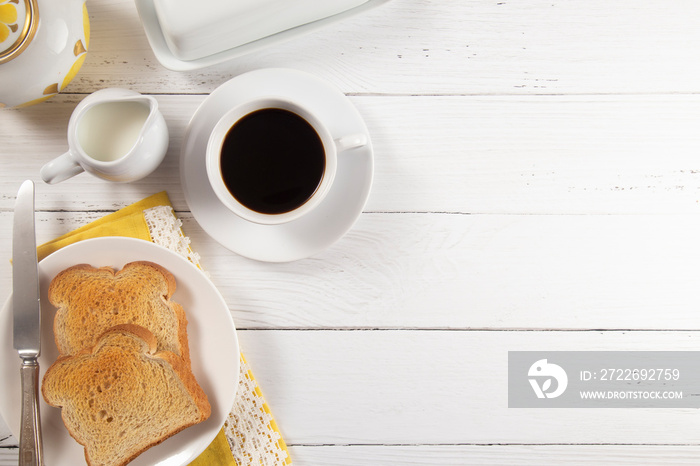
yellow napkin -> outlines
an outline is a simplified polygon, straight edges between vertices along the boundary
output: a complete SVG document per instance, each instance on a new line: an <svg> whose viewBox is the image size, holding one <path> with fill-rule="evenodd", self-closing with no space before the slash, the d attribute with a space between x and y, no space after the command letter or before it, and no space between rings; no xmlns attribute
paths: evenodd
<svg viewBox="0 0 700 466"><path fill-rule="evenodd" d="M170 206L169 198L165 192L161 192L124 208L39 246L37 252L39 262L48 255L65 246L89 238L112 236L119 236L130 237L152 241L148 226L143 214L144 210L158 206Z"/></svg>
<svg viewBox="0 0 700 466"><path fill-rule="evenodd" d="M241 353L240 366L239 385L235 402L224 426L211 444L190 466L272 466L292 464L286 445L247 363ZM161 192L126 207L55 239L39 246L37 252L39 260L65 246L89 238L112 236L123 236L137 238L158 243L188 257L199 267L198 256L189 248L189 239L185 237L180 229L181 223L174 215L167 193ZM158 225L160 218L164 218L172 230L173 224L179 236L179 248L175 248L170 244L163 244L162 233L153 231ZM155 212L155 216L146 216Z"/></svg>

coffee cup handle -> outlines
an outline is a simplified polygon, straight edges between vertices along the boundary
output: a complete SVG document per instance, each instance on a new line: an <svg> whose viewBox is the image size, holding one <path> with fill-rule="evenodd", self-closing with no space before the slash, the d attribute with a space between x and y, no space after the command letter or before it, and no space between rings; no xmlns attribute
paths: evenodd
<svg viewBox="0 0 700 466"><path fill-rule="evenodd" d="M55 184L68 179L84 171L84 170L74 159L70 151L69 151L47 163L40 169L40 175L43 181L48 184Z"/></svg>
<svg viewBox="0 0 700 466"><path fill-rule="evenodd" d="M355 148L367 145L368 140L366 135L362 133L358 133L342 137L334 140L336 147L337 154L354 148Z"/></svg>

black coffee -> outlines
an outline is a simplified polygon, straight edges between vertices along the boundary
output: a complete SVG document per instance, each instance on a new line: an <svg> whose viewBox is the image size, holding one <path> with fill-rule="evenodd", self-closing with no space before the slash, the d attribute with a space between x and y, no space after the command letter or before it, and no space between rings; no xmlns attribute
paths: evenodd
<svg viewBox="0 0 700 466"><path fill-rule="evenodd" d="M321 139L314 129L305 119L294 113L283 109L269 108L255 111L240 119L228 132L222 145L220 163L223 180L230 193L242 204L252 210L267 214L279 214L291 211L301 206L314 194L322 179L325 168L325 155Z"/></svg>

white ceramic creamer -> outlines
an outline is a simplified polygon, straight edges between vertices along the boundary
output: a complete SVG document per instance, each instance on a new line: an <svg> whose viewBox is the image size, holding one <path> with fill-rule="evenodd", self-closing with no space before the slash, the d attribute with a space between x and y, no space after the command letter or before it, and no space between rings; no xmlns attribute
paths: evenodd
<svg viewBox="0 0 700 466"><path fill-rule="evenodd" d="M53 184L63 181L84 171L109 181L128 182L143 178L155 170L166 155L169 139L168 130L155 98L124 89L108 88L96 92L85 98L76 108L71 116L68 127L68 151L42 167L41 176L46 183Z"/></svg>

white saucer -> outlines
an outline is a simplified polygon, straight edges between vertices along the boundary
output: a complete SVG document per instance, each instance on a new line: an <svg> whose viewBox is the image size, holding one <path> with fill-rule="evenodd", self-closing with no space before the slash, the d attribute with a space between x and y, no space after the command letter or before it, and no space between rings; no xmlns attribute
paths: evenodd
<svg viewBox="0 0 700 466"><path fill-rule="evenodd" d="M180 162L181 180L186 200L195 218L204 230L218 242L230 250L248 258L271 262L285 262L305 258L324 250L343 236L357 220L368 199L373 175L373 151L366 126L361 116L345 95L322 80L303 72L287 69L262 69L240 75L223 84L209 95L193 115L184 137ZM309 214L297 220L282 225L259 225L242 219L231 212L217 198L208 181L204 158L210 132L223 114L243 101L259 96L277 95L301 101L324 121L335 139L349 134L362 133L368 134L368 145L339 154L337 175L331 190L321 204Z"/></svg>

